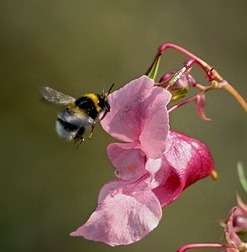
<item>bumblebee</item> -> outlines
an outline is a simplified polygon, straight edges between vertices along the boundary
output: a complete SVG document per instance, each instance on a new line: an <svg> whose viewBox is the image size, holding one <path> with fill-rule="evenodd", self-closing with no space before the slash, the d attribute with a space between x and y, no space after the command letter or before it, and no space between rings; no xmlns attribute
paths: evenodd
<svg viewBox="0 0 247 252"><path fill-rule="evenodd" d="M59 136L64 139L69 141L73 141L81 143L85 139L84 137L85 131L89 129L90 131L89 137L92 136L95 125L98 120L102 120L105 116L110 110L110 106L108 100L108 96L113 88L114 84L112 84L107 93L98 94L94 93L88 93L83 95L77 99L73 97L53 89L47 86L41 89L41 94L44 100L54 104L60 105L66 107L62 111L58 113L56 121L56 131Z"/></svg>

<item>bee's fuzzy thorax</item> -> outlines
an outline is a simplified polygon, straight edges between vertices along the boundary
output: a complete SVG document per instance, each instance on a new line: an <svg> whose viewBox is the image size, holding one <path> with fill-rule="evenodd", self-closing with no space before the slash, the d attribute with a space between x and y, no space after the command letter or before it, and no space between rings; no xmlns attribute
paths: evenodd
<svg viewBox="0 0 247 252"><path fill-rule="evenodd" d="M88 97L93 103L97 111L97 112L101 112L102 110L102 109L99 105L99 95L98 95L94 93L86 93L88 94L84 94L83 97Z"/></svg>

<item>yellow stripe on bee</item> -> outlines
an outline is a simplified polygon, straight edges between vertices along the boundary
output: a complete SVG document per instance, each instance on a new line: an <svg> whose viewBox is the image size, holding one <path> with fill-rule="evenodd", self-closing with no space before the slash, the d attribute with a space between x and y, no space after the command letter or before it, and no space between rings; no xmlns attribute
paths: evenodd
<svg viewBox="0 0 247 252"><path fill-rule="evenodd" d="M89 98L93 101L93 102L97 111L98 112L99 112L103 109L97 104L99 103L99 99L97 95L94 93L89 93L82 95Z"/></svg>

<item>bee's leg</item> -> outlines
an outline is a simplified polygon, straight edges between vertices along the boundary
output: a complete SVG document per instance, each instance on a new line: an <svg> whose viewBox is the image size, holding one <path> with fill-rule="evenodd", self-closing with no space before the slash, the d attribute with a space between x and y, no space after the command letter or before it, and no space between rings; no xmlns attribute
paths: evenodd
<svg viewBox="0 0 247 252"><path fill-rule="evenodd" d="M78 140L75 141L75 146L78 151L80 145Z"/></svg>
<svg viewBox="0 0 247 252"><path fill-rule="evenodd" d="M84 127L81 127L76 134L74 138L74 142L75 142L77 149L81 143L85 141L83 140L85 140L83 136L85 129Z"/></svg>
<svg viewBox="0 0 247 252"><path fill-rule="evenodd" d="M100 121L103 120L108 112L107 110L106 110L101 118L99 119Z"/></svg>
<svg viewBox="0 0 247 252"><path fill-rule="evenodd" d="M74 143L75 148L78 149L79 148L78 139L74 139L73 143Z"/></svg>
<svg viewBox="0 0 247 252"><path fill-rule="evenodd" d="M74 140L74 143L76 147L77 150L81 144L85 141L85 138L81 136L81 137Z"/></svg>
<svg viewBox="0 0 247 252"><path fill-rule="evenodd" d="M94 121L92 125L91 124L91 128L88 138L92 138L94 129L95 129L96 122Z"/></svg>
<svg viewBox="0 0 247 252"><path fill-rule="evenodd" d="M79 144L82 144L85 140L85 138L81 136L80 141L79 139Z"/></svg>

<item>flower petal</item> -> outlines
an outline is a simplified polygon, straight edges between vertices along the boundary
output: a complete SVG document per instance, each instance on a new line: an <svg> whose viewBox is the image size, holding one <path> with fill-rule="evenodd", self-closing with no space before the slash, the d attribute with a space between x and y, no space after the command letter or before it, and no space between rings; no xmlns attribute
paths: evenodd
<svg viewBox="0 0 247 252"><path fill-rule="evenodd" d="M197 113L200 118L205 121L211 121L211 120L205 113L205 105L206 99L205 94L200 94L196 95L196 101L195 99L196 109Z"/></svg>
<svg viewBox="0 0 247 252"><path fill-rule="evenodd" d="M160 158L156 159L152 159L150 158L148 159L147 160L145 166L145 168L149 173L153 175L157 173L160 169L162 164L162 159Z"/></svg>
<svg viewBox="0 0 247 252"><path fill-rule="evenodd" d="M109 95L109 103L111 107L111 111L107 113L105 117L101 122L102 127L112 136L122 141L129 142L141 142L144 151L153 158L157 158L161 154L165 147L165 143L164 141L167 135L168 129L168 114L166 108L166 106L170 99L170 93L162 88L154 86L154 82L146 76L142 76L139 78L132 81L123 87Z"/></svg>
<svg viewBox="0 0 247 252"><path fill-rule="evenodd" d="M214 162L210 152L207 146L198 140L192 138L177 132L169 132L167 143L169 147L168 151L164 154L163 161L163 165L162 169L165 169L166 171L164 178L164 182L161 183L159 187L158 187L153 190L160 201L162 206L164 206L170 203L176 199L186 187L195 182L211 174L214 168ZM169 175L167 178L167 173Z"/></svg>
<svg viewBox="0 0 247 252"><path fill-rule="evenodd" d="M85 224L80 227L75 231L70 234L73 236L81 236L87 239L103 242L111 246L124 245L130 244L141 239L154 229L158 224L162 215L162 210L158 200L151 190L147 187L143 190L138 189L138 187L119 181L114 181L113 184L109 183L108 182L106 190L103 186L104 194L96 209ZM107 190L109 194L105 194Z"/></svg>
<svg viewBox="0 0 247 252"><path fill-rule="evenodd" d="M143 120L142 125L142 130L139 138L142 150L146 153L147 157L154 159L159 158L165 150L166 144L166 139L168 134L169 126L169 119L168 112L166 107L169 102L171 98L171 94L166 90L157 87L152 89L152 92L150 92L150 96L146 99L144 108L145 108Z"/></svg>
<svg viewBox="0 0 247 252"><path fill-rule="evenodd" d="M164 207L176 200L178 196L182 193L184 186L178 174L174 168L170 166L167 162L164 162L162 167L158 174L161 174L157 177L160 178L155 181L159 181L159 186L157 182L156 184L156 188L153 189L153 191L159 200L162 207ZM165 172L161 173L162 169Z"/></svg>
<svg viewBox="0 0 247 252"><path fill-rule="evenodd" d="M162 158L158 158L160 159L148 159L146 162L145 169L149 172L149 176L145 179L146 183L148 183L149 187L153 189L154 188L158 187L161 183L165 183L166 178L170 177L169 176L168 172L164 169L163 170L163 165Z"/></svg>
<svg viewBox="0 0 247 252"><path fill-rule="evenodd" d="M145 155L140 149L136 148L135 149L136 145L133 143L124 143L116 144L118 143L114 143L107 146L107 154L113 165L116 169L115 173L117 177L122 179L125 180L136 180L142 176L147 172L144 167L145 167L145 163L146 159Z"/></svg>
<svg viewBox="0 0 247 252"><path fill-rule="evenodd" d="M154 81L145 76L141 76L140 78L133 80L118 90L115 91L109 95L108 99L111 109L104 118L101 122L102 128L112 136L120 140L128 142L137 141L140 133L141 115L142 114L141 110L140 105L146 97L153 87Z"/></svg>

